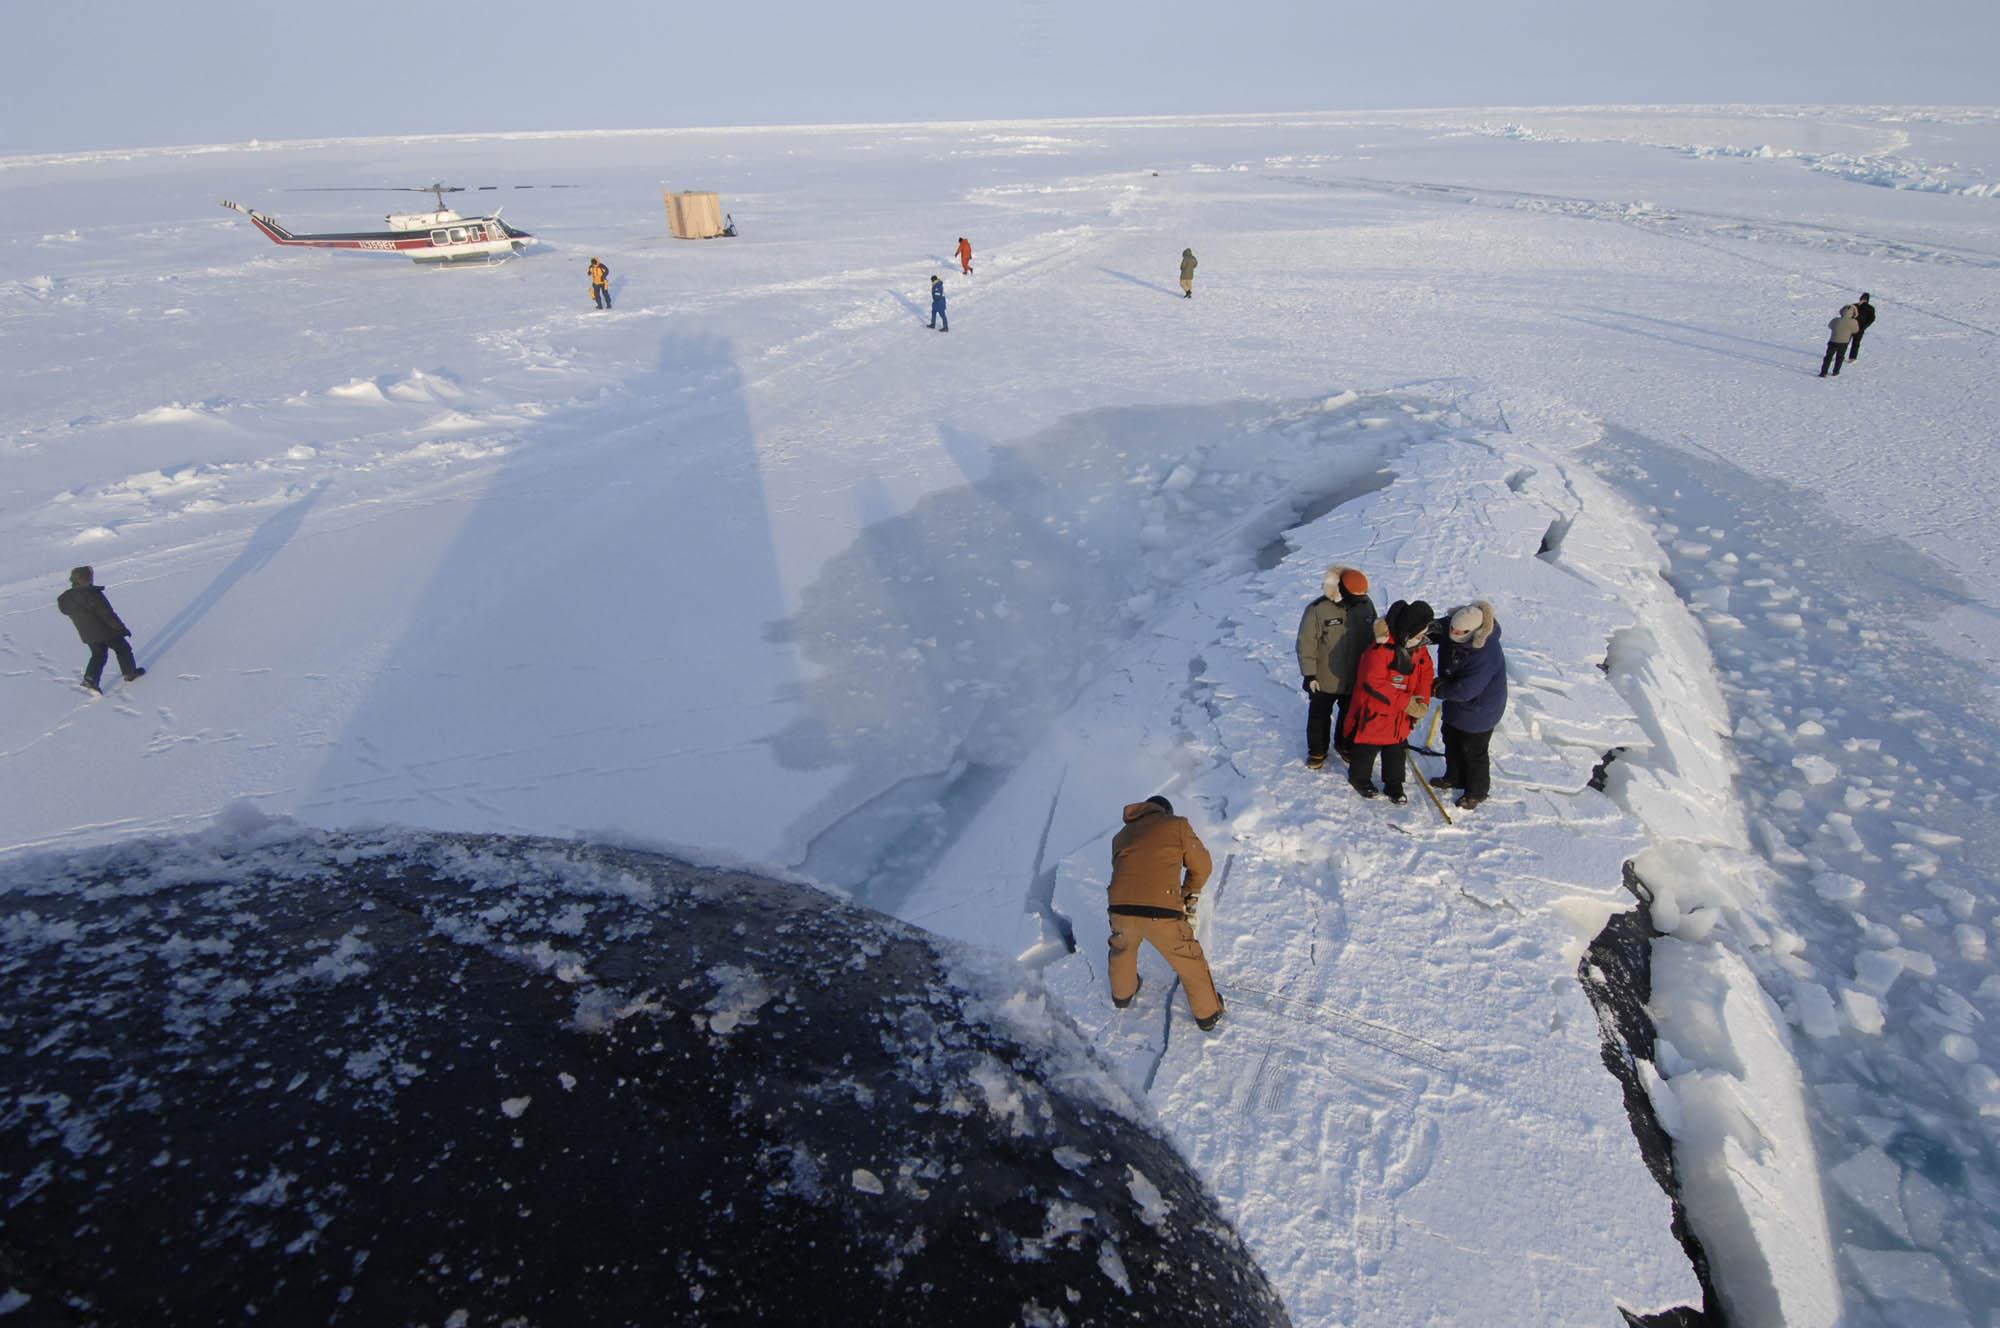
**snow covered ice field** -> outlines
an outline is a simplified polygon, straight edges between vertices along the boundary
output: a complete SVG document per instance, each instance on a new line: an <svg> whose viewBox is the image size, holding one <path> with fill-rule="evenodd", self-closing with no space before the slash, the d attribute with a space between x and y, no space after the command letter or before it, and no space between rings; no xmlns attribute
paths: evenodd
<svg viewBox="0 0 2000 1328"><path fill-rule="evenodd" d="M1993 950L2000 409L2000 112L1639 108L379 139L0 159L0 852L20 857L205 826L235 800L308 823L600 836L801 872L920 926L1025 956L1206 1178L1301 1324L1598 1324L1702 1299L1630 1127L1577 966L1636 875L1653 899L1655 1059L1640 1066L1732 1324L2000 1324L2000 985ZM1423 798L1392 809L1306 768L1292 630L1329 561L1365 567L1377 601L1496 602L1514 696L1495 743L1496 797L1447 828ZM1160 964L1129 1012L1104 995L1102 890L1120 805L1165 790L1218 859L1202 929L1230 1016L1204 1039ZM365 228L378 203L286 188L439 179L579 186L482 194L543 244L496 266L429 271L397 258L278 250L216 198L274 210L295 230ZM52 603L72 564L94 564L151 674L94 702L73 685L85 652ZM743 236L704 244L666 239L659 186L719 189ZM1838 380L1815 377L1828 316L1867 289L1882 315ZM582 268L594 254L612 268L615 311L591 309ZM933 271L951 295L949 336L924 328ZM1200 256L1192 302L1175 285L1182 246ZM974 243L973 277L946 256L961 233Z"/></svg>

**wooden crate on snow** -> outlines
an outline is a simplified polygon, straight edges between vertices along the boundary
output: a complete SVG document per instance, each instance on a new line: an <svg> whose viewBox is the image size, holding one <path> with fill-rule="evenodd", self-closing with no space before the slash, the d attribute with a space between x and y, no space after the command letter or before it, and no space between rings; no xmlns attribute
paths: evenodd
<svg viewBox="0 0 2000 1328"><path fill-rule="evenodd" d="M676 238L710 238L722 236L724 232L723 215L717 193L702 191L676 192L667 189L664 194L670 234Z"/></svg>

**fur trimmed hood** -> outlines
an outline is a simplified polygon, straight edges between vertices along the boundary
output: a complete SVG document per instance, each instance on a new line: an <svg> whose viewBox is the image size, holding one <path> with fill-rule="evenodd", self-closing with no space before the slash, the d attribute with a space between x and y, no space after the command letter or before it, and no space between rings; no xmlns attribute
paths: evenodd
<svg viewBox="0 0 2000 1328"><path fill-rule="evenodd" d="M1336 562L1327 568L1323 576L1322 590L1325 597L1341 603L1345 595L1350 594L1357 597L1366 595L1369 587L1366 575L1358 568ZM1349 574L1360 583L1357 589L1349 590L1342 581L1349 578Z"/></svg>
<svg viewBox="0 0 2000 1328"><path fill-rule="evenodd" d="M1450 617L1452 626L1457 628L1461 615L1470 611L1478 614L1478 624L1465 644L1475 649L1483 648L1497 628L1497 617L1491 602L1483 600L1478 600L1453 612Z"/></svg>

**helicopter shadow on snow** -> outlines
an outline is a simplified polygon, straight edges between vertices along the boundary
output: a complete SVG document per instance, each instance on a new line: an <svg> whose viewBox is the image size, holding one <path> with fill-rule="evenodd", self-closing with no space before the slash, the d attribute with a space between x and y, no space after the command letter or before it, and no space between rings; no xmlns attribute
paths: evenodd
<svg viewBox="0 0 2000 1328"><path fill-rule="evenodd" d="M768 771L767 759L745 734L757 707L797 682L791 653L760 646L757 625L785 612L771 504L741 369L732 342L710 334L663 335L652 367L627 378L617 391L543 417L524 430L445 546L404 572L416 580L401 636L387 641L364 693L301 796L301 807L335 816L363 813L456 828L589 826L699 839L705 826L730 814L723 795ZM657 796L661 789L699 789L663 818Z"/></svg>

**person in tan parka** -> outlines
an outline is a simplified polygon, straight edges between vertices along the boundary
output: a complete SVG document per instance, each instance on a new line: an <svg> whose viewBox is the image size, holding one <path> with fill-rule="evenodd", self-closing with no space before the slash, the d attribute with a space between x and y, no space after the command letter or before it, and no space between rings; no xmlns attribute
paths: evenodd
<svg viewBox="0 0 2000 1328"><path fill-rule="evenodd" d="M587 269L594 306L602 310L611 308L611 295L608 285L608 269L599 258L592 257Z"/></svg>
<svg viewBox="0 0 2000 1328"><path fill-rule="evenodd" d="M1212 870L1212 858L1186 818L1176 816L1168 799L1156 795L1143 802L1127 805L1123 812L1124 825L1112 842L1113 871L1109 887L1109 978L1114 1006L1128 1008L1139 992L1138 953L1141 942L1150 942L1181 978L1195 1021L1205 1031L1213 1029L1225 1010L1192 924L1200 893Z"/></svg>
<svg viewBox="0 0 2000 1328"><path fill-rule="evenodd" d="M1833 376L1838 376L1850 342L1860 330L1854 304L1843 305L1838 315L1829 320L1829 340L1823 358L1819 376L1827 376L1830 365Z"/></svg>

